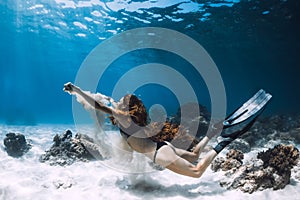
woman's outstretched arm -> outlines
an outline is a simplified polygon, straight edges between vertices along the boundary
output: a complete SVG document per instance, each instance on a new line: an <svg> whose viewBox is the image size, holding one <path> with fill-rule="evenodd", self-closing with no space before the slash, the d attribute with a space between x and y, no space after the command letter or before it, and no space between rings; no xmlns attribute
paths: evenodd
<svg viewBox="0 0 300 200"><path fill-rule="evenodd" d="M93 95L92 95L88 92L82 90L77 86L69 82L64 85L64 91L69 93L72 94L81 96L92 108L96 109L111 115L116 119L119 124L126 128L130 126L131 122L131 119L129 113L107 106L100 102L95 99ZM111 98L110 100L111 102L115 103Z"/></svg>
<svg viewBox="0 0 300 200"><path fill-rule="evenodd" d="M81 96L87 103L95 109L100 110L108 114L112 115L113 113L113 109L105 105L100 102L96 101L94 97L91 95L83 91L78 87L69 82L64 85L64 90L65 92L69 92L71 94L77 94Z"/></svg>

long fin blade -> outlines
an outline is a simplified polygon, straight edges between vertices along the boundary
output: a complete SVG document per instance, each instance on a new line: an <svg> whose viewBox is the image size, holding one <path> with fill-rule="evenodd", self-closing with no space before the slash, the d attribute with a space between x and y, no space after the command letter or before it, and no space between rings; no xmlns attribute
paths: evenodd
<svg viewBox="0 0 300 200"><path fill-rule="evenodd" d="M272 95L268 94L266 94L265 98L256 106L249 112L246 113L243 117L243 118L247 118L255 114L263 108L268 102L272 97Z"/></svg>
<svg viewBox="0 0 300 200"><path fill-rule="evenodd" d="M237 109L227 117L226 116L226 120L233 120L231 119L235 118L245 111L248 106L252 103L258 98L262 95L266 94L264 93L266 92L262 89L260 89L255 95L246 102L239 108Z"/></svg>
<svg viewBox="0 0 300 200"><path fill-rule="evenodd" d="M272 97L273 96L265 92L265 91L261 89L250 99L245 103L244 103L242 107L241 107L231 115L228 117L226 119L223 123L223 124L225 127L229 127L242 122L246 120L257 113L258 112L265 106Z"/></svg>

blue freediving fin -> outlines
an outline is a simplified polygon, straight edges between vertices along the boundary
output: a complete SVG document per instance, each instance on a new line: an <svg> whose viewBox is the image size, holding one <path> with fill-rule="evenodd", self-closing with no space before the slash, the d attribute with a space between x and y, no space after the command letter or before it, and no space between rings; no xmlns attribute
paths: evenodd
<svg viewBox="0 0 300 200"><path fill-rule="evenodd" d="M261 89L251 98L246 102L239 108L226 118L223 122L223 127L224 129L235 125L243 122L253 116L264 108L269 101L272 97L273 96L268 93L267 93L262 89Z"/></svg>

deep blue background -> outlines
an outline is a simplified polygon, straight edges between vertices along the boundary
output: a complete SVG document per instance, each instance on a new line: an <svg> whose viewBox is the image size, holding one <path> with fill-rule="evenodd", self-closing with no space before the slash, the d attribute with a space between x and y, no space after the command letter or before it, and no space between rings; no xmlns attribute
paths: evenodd
<svg viewBox="0 0 300 200"><path fill-rule="evenodd" d="M27 1L14 1L2 0L0 4L0 40L0 89L1 93L0 108L0 121L10 124L61 123L72 123L71 97L62 91L63 83L74 80L78 69L83 61L90 51L105 39L113 36L113 32L117 33L134 28L152 26L170 28L186 34L199 42L208 52L217 64L223 78L227 94L229 112L239 105L259 89L263 88L274 95L267 111L268 114L299 112L300 84L299 74L300 70L299 56L300 52L299 38L300 32L299 24L300 4L298 0L270 0L266 1L260 0L243 1L227 6L216 7L205 4L203 10L188 12L174 12L179 10L181 4L169 5L165 7L152 7L140 9L139 12L124 9L114 10L98 5L91 7L63 8L63 4L57 4L53 1ZM201 80L190 71L186 69L188 64L183 60L167 53L148 50L148 52L138 51L116 61L111 67L119 71L112 70L107 73L107 80L114 81L115 73L121 74L132 67L142 63L155 61L175 68L184 71L198 93L201 102L210 108L209 97ZM169 113L175 112L178 105L173 95L163 87L154 86L144 86L138 92L148 106L157 103L165 105ZM110 96L112 84L108 84L104 87L99 87L99 91ZM76 26L75 21L86 24L87 29ZM99 11L103 16L90 15L95 11ZM44 5L36 8L30 8L36 4ZM91 23L90 19L97 20L97 23ZM156 16L150 13L160 14L160 18ZM84 33L84 37L77 33ZM157 99L153 100L153 93ZM122 24L117 20L123 20ZM143 19L149 22L138 20Z"/></svg>

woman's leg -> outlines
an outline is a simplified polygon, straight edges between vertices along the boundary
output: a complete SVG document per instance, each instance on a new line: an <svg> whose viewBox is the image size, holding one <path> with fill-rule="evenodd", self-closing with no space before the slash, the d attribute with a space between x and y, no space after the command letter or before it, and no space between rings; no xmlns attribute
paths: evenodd
<svg viewBox="0 0 300 200"><path fill-rule="evenodd" d="M194 162L198 160L200 154L203 150L207 144L210 139L208 137L204 137L195 147L192 152L182 149L177 148L175 147L170 143L168 143L176 154L186 160L190 162Z"/></svg>
<svg viewBox="0 0 300 200"><path fill-rule="evenodd" d="M194 165L178 155L177 154L174 150L173 148L168 145L165 145L158 150L157 153L155 162L160 165L161 165L174 172L180 174L187 176L198 178L202 176L202 175L215 157L216 157L217 153L213 150L212 150L206 154L204 158L196 165Z"/></svg>

